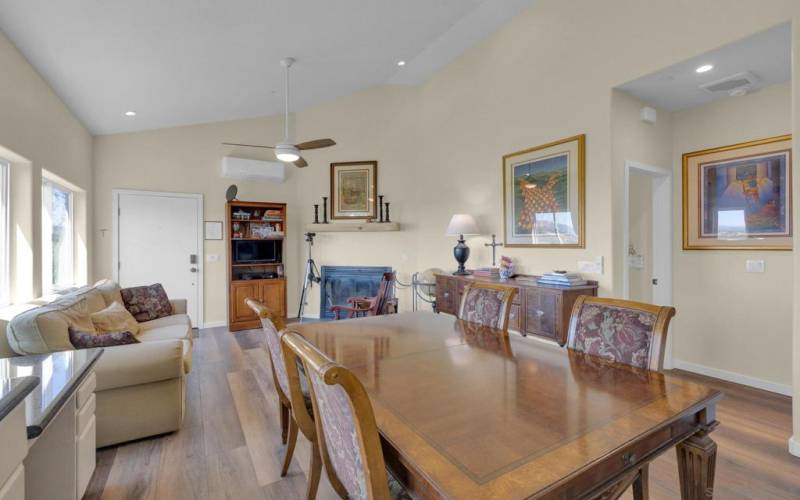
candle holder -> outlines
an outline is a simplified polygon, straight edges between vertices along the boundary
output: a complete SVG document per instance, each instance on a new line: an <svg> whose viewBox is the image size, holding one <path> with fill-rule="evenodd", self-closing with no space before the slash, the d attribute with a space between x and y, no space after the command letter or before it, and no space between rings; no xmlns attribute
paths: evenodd
<svg viewBox="0 0 800 500"><path fill-rule="evenodd" d="M384 222L388 223L391 222L390 217L390 210L389 208L390 204L391 203L387 202L385 204L385 218Z"/></svg>
<svg viewBox="0 0 800 500"><path fill-rule="evenodd" d="M385 222L384 220L384 216L383 201L384 195L380 195L378 196L379 200L379 204L378 202L379 210L379 222L381 223Z"/></svg>
<svg viewBox="0 0 800 500"><path fill-rule="evenodd" d="M328 224L328 197L323 197L323 224Z"/></svg>
<svg viewBox="0 0 800 500"><path fill-rule="evenodd" d="M319 204L314 204L314 224L319 224L319 212L318 214L319 208Z"/></svg>

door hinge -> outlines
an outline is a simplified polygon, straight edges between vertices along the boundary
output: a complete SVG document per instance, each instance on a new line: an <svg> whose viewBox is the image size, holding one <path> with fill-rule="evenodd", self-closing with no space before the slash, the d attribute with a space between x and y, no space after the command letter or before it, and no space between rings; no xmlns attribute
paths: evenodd
<svg viewBox="0 0 800 500"><path fill-rule="evenodd" d="M658 280L657 278L653 278L652 281L652 285L658 285Z"/></svg>
<svg viewBox="0 0 800 500"><path fill-rule="evenodd" d="M122 215L121 214L121 208L118 207L118 216Z"/></svg>
<svg viewBox="0 0 800 500"><path fill-rule="evenodd" d="M118 270L121 269L121 263L122 262L118 261Z"/></svg>

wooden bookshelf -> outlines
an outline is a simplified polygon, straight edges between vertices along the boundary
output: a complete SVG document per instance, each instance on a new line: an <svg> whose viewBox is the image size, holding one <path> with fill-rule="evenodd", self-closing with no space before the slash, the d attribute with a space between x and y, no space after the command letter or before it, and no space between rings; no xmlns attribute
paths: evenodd
<svg viewBox="0 0 800 500"><path fill-rule="evenodd" d="M284 243L286 232L286 203L236 201L226 203L226 227L228 298L228 327L230 332L261 327L260 319L244 302L246 298L255 298L285 318L287 313ZM247 261L237 261L237 255L241 258L247 250ZM265 260L249 260L261 256ZM247 249L238 246L248 244Z"/></svg>

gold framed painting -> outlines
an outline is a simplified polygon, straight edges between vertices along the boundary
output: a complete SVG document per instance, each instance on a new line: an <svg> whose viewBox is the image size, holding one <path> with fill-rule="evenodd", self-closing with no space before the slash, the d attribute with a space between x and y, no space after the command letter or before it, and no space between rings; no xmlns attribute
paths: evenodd
<svg viewBox="0 0 800 500"><path fill-rule="evenodd" d="M504 245L508 247L540 247L585 248L585 135L578 135L505 155L502 161L504 215Z"/></svg>
<svg viewBox="0 0 800 500"><path fill-rule="evenodd" d="M792 250L792 139L790 134L688 153L682 156L682 174L683 250Z"/></svg>
<svg viewBox="0 0 800 500"><path fill-rule="evenodd" d="M330 168L331 181L330 182L331 214L332 219L368 219L377 217L377 161L358 161L350 162L331 163Z"/></svg>

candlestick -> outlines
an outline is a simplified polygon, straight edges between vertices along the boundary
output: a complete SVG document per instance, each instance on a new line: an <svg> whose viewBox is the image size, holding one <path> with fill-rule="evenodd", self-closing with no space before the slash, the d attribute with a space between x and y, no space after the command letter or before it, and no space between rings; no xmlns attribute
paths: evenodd
<svg viewBox="0 0 800 500"><path fill-rule="evenodd" d="M323 224L327 224L328 222L327 208L328 204L327 199L328 201L328 197L323 197Z"/></svg>
<svg viewBox="0 0 800 500"><path fill-rule="evenodd" d="M385 206L385 221L383 221L387 223L391 222L390 217L390 211L389 207L390 203L386 201Z"/></svg>
<svg viewBox="0 0 800 500"><path fill-rule="evenodd" d="M384 217L383 200L384 196L383 195L379 195L379 222L383 223L384 222Z"/></svg>
<svg viewBox="0 0 800 500"><path fill-rule="evenodd" d="M319 222L319 213L318 215L319 206L318 204L314 204L314 224L318 224Z"/></svg>

